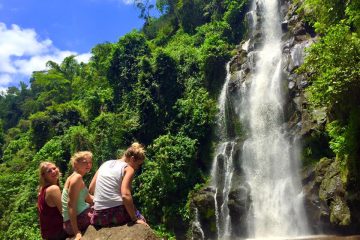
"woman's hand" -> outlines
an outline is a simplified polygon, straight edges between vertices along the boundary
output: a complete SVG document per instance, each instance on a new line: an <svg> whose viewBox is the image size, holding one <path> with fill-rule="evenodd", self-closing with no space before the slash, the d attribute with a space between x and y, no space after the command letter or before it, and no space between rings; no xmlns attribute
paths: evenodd
<svg viewBox="0 0 360 240"><path fill-rule="evenodd" d="M140 219L138 219L137 221L136 219L136 224L143 224L149 227L149 225L144 221Z"/></svg>
<svg viewBox="0 0 360 240"><path fill-rule="evenodd" d="M84 187L84 183L80 174L76 173L71 177L69 185L68 194L68 211L71 225L74 232L75 233L79 233L79 230L77 222L77 208L76 210L77 203L81 189ZM80 236L79 240L81 238L81 234L80 232Z"/></svg>
<svg viewBox="0 0 360 240"><path fill-rule="evenodd" d="M75 240L79 240L83 237L82 236L81 232L78 232L75 236Z"/></svg>

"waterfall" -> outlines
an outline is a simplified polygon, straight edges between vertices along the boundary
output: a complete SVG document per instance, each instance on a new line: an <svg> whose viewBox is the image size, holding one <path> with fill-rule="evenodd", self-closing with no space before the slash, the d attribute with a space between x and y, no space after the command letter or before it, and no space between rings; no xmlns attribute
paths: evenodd
<svg viewBox="0 0 360 240"><path fill-rule="evenodd" d="M228 90L231 77L228 63L226 79L218 101L219 110L218 121L218 134L219 140L212 168L212 186L215 192L214 196L217 234L217 239L254 238L283 238L300 236L309 234L303 203L300 178L298 174L300 169L299 164L298 147L294 144L286 130L283 110L284 100L282 76L283 67L282 60L281 25L278 0L260 0L254 3L251 11L247 14L250 40L243 44L242 49L247 52L247 60L246 67L250 70L249 75L241 69L238 73L241 85L238 91L239 96L230 100ZM229 194L233 190L240 198L241 219L234 219L234 213L230 218L229 201ZM243 137L235 136L235 129L228 117L235 112L246 133ZM245 224L247 230L240 233L234 229ZM238 162L241 166L241 170L235 171L233 166ZM254 43L255 35L261 36L261 42ZM235 109L230 115L231 107ZM237 186L241 180L243 185ZM241 154L234 154L237 150ZM243 175L238 178L237 174Z"/></svg>
<svg viewBox="0 0 360 240"><path fill-rule="evenodd" d="M308 234L306 219L304 215L304 210L301 192L301 183L298 175L299 169L297 149L291 142L284 127L282 85L281 73L282 69L281 30L278 1L274 0L257 1L256 6L260 12L261 18L262 48L258 51L254 71L251 78L251 82L248 86L244 85L246 94L244 95L243 104L248 110L241 113L241 118L247 123L249 135L243 145L241 161L247 181L251 188L252 210L252 215L248 220L249 236L254 238L277 237L290 237Z"/></svg>
<svg viewBox="0 0 360 240"><path fill-rule="evenodd" d="M193 222L193 226L199 234L198 238L195 239L193 235L192 240L204 240L205 238L204 233L202 229L201 224L199 220L199 217L198 210L199 209L195 208L195 221Z"/></svg>
<svg viewBox="0 0 360 240"><path fill-rule="evenodd" d="M229 62L226 67L227 73L226 80L218 100L219 112L217 121L218 129L218 137L220 138L220 142L218 145L213 163L212 172L212 186L215 190L214 200L215 202L215 208L216 220L217 234L219 239L223 239L229 237L231 231L229 223L230 222L229 211L227 206L228 202L228 195L230 190L233 171L233 155L235 142L228 133L229 131L227 107L227 92L229 80L230 79Z"/></svg>

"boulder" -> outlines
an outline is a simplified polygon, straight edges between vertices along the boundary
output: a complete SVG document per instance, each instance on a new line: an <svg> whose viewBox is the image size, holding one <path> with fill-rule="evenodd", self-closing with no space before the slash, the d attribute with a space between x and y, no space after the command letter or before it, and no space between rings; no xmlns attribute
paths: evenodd
<svg viewBox="0 0 360 240"><path fill-rule="evenodd" d="M131 226L126 225L106 228L102 228L98 230L94 228L94 227L90 225L83 236L82 240L140 240L161 240L155 234L151 228L142 224L136 224Z"/></svg>
<svg viewBox="0 0 360 240"><path fill-rule="evenodd" d="M304 170L302 176L304 187L303 189L305 197L305 205L310 225L311 225L314 233L322 233L326 232L328 233L343 234L351 228L351 217L346 195L346 190L344 185L341 180L339 163L336 159L322 158L315 166L311 166Z"/></svg>
<svg viewBox="0 0 360 240"><path fill-rule="evenodd" d="M217 234L216 224L215 201L214 196L215 198L215 191L212 187L208 187L197 192L192 196L190 206L192 212L197 212L199 224L201 225L205 239L212 239L216 238ZM193 236L200 234L193 231Z"/></svg>

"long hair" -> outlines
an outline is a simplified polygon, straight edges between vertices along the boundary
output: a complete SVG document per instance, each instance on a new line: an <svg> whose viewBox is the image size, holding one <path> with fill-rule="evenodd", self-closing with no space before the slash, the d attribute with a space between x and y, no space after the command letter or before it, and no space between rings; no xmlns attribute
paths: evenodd
<svg viewBox="0 0 360 240"><path fill-rule="evenodd" d="M44 176L45 176L47 170L49 165L53 165L57 168L58 168L54 163L50 162L41 162L39 165L39 184L38 191L42 190L41 189L49 184L49 182L47 182ZM60 184L59 179L61 175L60 171L59 170L59 174L56 185L60 186Z"/></svg>

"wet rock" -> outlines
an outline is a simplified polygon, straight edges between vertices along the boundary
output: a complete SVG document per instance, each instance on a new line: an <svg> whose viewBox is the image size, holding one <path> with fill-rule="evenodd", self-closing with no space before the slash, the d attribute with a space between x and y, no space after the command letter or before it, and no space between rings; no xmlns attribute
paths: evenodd
<svg viewBox="0 0 360 240"><path fill-rule="evenodd" d="M351 223L350 212L346 199L346 193L343 182L341 181L340 166L337 160L327 158L323 158L314 166L312 166L303 171L302 176L304 186L303 189L305 197L305 204L310 225L313 226L313 230L315 233L324 232L336 233L340 234L344 231L344 227L348 227Z"/></svg>
<svg viewBox="0 0 360 240"><path fill-rule="evenodd" d="M320 199L328 202L329 201L333 201L337 197L344 197L345 193L344 185L343 184L341 180L340 171L340 167L338 161L335 161L327 167L326 172L324 175L320 185L319 194Z"/></svg>
<svg viewBox="0 0 360 240"><path fill-rule="evenodd" d="M229 213L231 220L231 222L233 233L236 237L244 237L248 236L246 224L244 224L247 220L251 204L250 192L250 188L247 184L243 184L231 190L228 197L229 197L228 203Z"/></svg>
<svg viewBox="0 0 360 240"><path fill-rule="evenodd" d="M215 190L212 188L208 187L208 188L203 189L194 194L191 200L191 208L197 208L198 212L198 216L200 224L202 227L205 238L206 239L213 239L216 237L217 233L216 225L215 204ZM194 210L191 211L195 212Z"/></svg>
<svg viewBox="0 0 360 240"><path fill-rule="evenodd" d="M346 226L350 224L351 222L350 215L350 211L348 206L343 198L339 196L336 196L334 200L331 203L330 208L331 212L330 217L330 222L342 226Z"/></svg>
<svg viewBox="0 0 360 240"><path fill-rule="evenodd" d="M283 21L281 24L281 28L283 32L287 32L288 30L288 21Z"/></svg>

